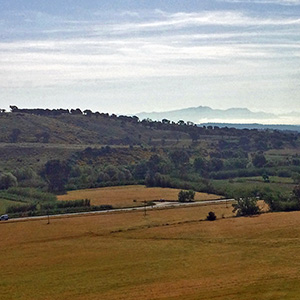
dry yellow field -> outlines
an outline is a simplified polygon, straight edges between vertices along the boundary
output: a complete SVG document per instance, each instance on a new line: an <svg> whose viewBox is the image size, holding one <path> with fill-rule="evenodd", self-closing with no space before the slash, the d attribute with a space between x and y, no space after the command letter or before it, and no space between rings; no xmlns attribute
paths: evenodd
<svg viewBox="0 0 300 300"><path fill-rule="evenodd" d="M58 196L58 200L64 201L67 200L86 199L90 199L92 205L99 205L108 204L112 205L117 208L124 207L130 207L139 206L143 205L143 201L150 201L162 199L169 200L177 200L178 198L179 189L165 188L148 188L144 186L140 185L136 185L132 186L122 186L102 188L90 189L71 191L64 195ZM195 193L195 201L201 201L219 199L223 197L211 194L201 193Z"/></svg>
<svg viewBox="0 0 300 300"><path fill-rule="evenodd" d="M0 252L0 290L5 299L47 299L63 300L96 299L112 300L121 299L164 299L173 300L224 299L229 300L252 299L299 299L300 289L300 212L267 214L250 218L230 218L232 214L230 207L226 208L225 204L150 211L145 218L142 212L115 213L52 219L49 225L43 220L20 222L0 222L1 247ZM202 221L210 210L214 211L220 219L214 222ZM221 219L222 214L228 218Z"/></svg>

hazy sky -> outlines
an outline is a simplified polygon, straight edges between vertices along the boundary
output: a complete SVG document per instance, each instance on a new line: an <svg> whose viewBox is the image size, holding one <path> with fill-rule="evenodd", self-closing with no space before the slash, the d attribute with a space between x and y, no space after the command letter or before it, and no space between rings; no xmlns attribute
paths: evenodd
<svg viewBox="0 0 300 300"><path fill-rule="evenodd" d="M143 111L162 111L202 105L214 108L247 107L254 111L285 112L300 111L300 0L176 0L30 0L0 0L0 108L7 108L11 103L20 107L88 108L94 111L122 113L135 113Z"/></svg>

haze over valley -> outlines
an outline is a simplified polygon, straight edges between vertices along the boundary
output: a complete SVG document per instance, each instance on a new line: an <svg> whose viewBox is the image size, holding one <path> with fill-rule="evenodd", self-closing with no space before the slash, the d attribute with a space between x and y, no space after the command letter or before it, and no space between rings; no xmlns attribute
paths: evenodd
<svg viewBox="0 0 300 300"><path fill-rule="evenodd" d="M211 123L216 123L249 124L253 123L268 124L275 124L298 125L300 124L300 113L292 112L291 113L279 114L263 112L254 112L246 108L215 109L205 106L200 106L198 107L192 107L176 110L167 111L159 112L147 112L137 113L136 115L141 119L149 118L153 120L160 120L167 119L171 121L176 122L180 120L190 121L196 124Z"/></svg>

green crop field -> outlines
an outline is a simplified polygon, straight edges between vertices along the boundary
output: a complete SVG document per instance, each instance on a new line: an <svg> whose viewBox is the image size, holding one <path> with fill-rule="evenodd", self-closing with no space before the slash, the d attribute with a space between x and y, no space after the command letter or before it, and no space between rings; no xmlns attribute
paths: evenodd
<svg viewBox="0 0 300 300"><path fill-rule="evenodd" d="M221 299L233 300L238 299L298 299L300 292L300 256L299 252L300 222L300 213L271 213L249 218L232 218L232 208L222 204L175 209L149 211L145 218L143 212L117 213L51 219L48 226L46 220L7 222L0 222L0 234L1 238L0 259L1 276L0 285L1 294L7 299L57 299L71 300L88 299L168 299L172 300ZM214 211L218 218L215 222L204 221L208 211Z"/></svg>
<svg viewBox="0 0 300 300"><path fill-rule="evenodd" d="M270 177L270 182L264 182L262 177L250 177L246 178L238 178L226 180L213 180L213 184L217 189L221 189L227 191L231 191L232 194L237 194L244 192L249 192L254 190L261 191L267 190L271 190L275 192L281 193L287 196L292 194L292 191L295 185L291 178Z"/></svg>

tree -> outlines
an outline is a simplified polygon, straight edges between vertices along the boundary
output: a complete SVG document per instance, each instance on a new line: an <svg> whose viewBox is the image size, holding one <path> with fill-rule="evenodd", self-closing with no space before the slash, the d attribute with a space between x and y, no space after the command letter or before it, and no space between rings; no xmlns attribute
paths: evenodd
<svg viewBox="0 0 300 300"><path fill-rule="evenodd" d="M269 183L270 181L269 177L265 172L262 176L263 179L265 183Z"/></svg>
<svg viewBox="0 0 300 300"><path fill-rule="evenodd" d="M214 212L210 211L212 212L209 212L206 219L209 221L215 221L216 220L216 216Z"/></svg>
<svg viewBox="0 0 300 300"><path fill-rule="evenodd" d="M264 166L265 164L266 166L267 161L263 153L258 153L254 155L252 159L252 162L255 167L260 168Z"/></svg>
<svg viewBox="0 0 300 300"><path fill-rule="evenodd" d="M197 157L194 161L193 165L196 171L206 170L207 168L207 162L204 158L200 157Z"/></svg>
<svg viewBox="0 0 300 300"><path fill-rule="evenodd" d="M78 108L74 109L76 110L72 109L71 108L70 113L73 115L82 115L82 111Z"/></svg>
<svg viewBox="0 0 300 300"><path fill-rule="evenodd" d="M300 185L298 185L294 187L293 192L294 195L299 202L300 200Z"/></svg>
<svg viewBox="0 0 300 300"><path fill-rule="evenodd" d="M217 158L212 158L209 163L210 167L210 168L212 171L216 171L216 172L221 170L223 168L223 164L224 165L222 160Z"/></svg>
<svg viewBox="0 0 300 300"><path fill-rule="evenodd" d="M194 200L195 192L191 190L187 191L181 190L178 195L178 201L181 202L192 202Z"/></svg>
<svg viewBox="0 0 300 300"><path fill-rule="evenodd" d="M41 174L48 183L48 188L50 192L63 192L65 189L65 185L68 181L70 175L71 169L69 165L65 162L61 162L60 160L49 160L45 165L43 170Z"/></svg>
<svg viewBox="0 0 300 300"><path fill-rule="evenodd" d="M24 168L19 168L14 171L13 174L17 179L18 181L29 180L30 180L37 177L37 175L35 171L32 168L28 167L22 167Z"/></svg>
<svg viewBox="0 0 300 300"><path fill-rule="evenodd" d="M243 197L245 198L240 198L236 199L237 203L231 205L234 207L233 212L237 212L237 216L245 216L256 215L260 213L260 210L258 206L257 205L257 199L253 197Z"/></svg>
<svg viewBox="0 0 300 300"><path fill-rule="evenodd" d="M84 115L87 115L85 116L91 117L93 113L90 109L87 109L83 111Z"/></svg>
<svg viewBox="0 0 300 300"><path fill-rule="evenodd" d="M10 106L11 112L17 112L19 110L17 106L13 105Z"/></svg>
<svg viewBox="0 0 300 300"><path fill-rule="evenodd" d="M0 176L0 189L7 189L11 187L14 187L18 185L17 179L12 173L8 172L6 173L2 173Z"/></svg>

